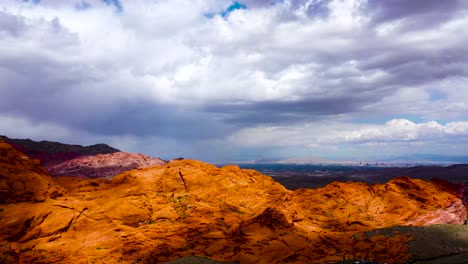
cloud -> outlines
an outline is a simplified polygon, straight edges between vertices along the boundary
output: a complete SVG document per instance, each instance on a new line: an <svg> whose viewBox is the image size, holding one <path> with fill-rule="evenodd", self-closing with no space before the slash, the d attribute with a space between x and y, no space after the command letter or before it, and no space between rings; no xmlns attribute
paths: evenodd
<svg viewBox="0 0 468 264"><path fill-rule="evenodd" d="M343 132L334 137L333 141L353 142L360 143L372 141L379 142L408 141L427 141L435 139L440 140L446 139L453 135L462 136L468 138L468 122L457 122L449 123L444 126L434 121L418 124L405 119L395 119L385 123L385 125L372 128L368 128L347 132Z"/></svg>
<svg viewBox="0 0 468 264"><path fill-rule="evenodd" d="M370 125L366 124L362 125L347 123L332 122L327 124L317 122L294 126L266 126L243 130L239 132L233 140L246 141L246 145L256 144L257 145L294 145L298 146L308 142L308 144L315 147L321 145L334 144L338 145L344 143L362 144L372 142L388 143L395 142L426 141L443 142L451 140L453 136L468 139L468 122L452 122L442 125L435 121L416 123L406 119L393 119L381 125Z"/></svg>
<svg viewBox="0 0 468 264"><path fill-rule="evenodd" d="M52 123L60 131L81 131L89 141L125 137L129 148L147 150L142 142L149 140L169 151L173 149L195 155L215 157L229 148L239 156L248 152L263 153L268 142L285 154L304 151L300 146L320 145L319 138L336 129L359 131L361 125L389 127L387 120L406 118L416 123L416 127L436 119L439 124L456 124L467 121L468 77L467 39L468 5L463 1L418 1L309 0L305 1L229 1L225 0L123 1L67 1L45 0L34 2L7 0L0 3L0 117L10 117L48 126ZM443 137L446 143L459 134L452 134L446 131L432 134L438 140ZM79 140L77 133L66 133L61 136L70 141ZM255 150L240 142L243 138L260 149ZM281 138L291 138L294 144L283 144ZM203 152L202 144L213 147ZM422 135L419 129L413 134L417 137ZM343 140L342 144L357 142ZM221 14L230 9L228 16Z"/></svg>
<svg viewBox="0 0 468 264"><path fill-rule="evenodd" d="M419 1L389 0L390 1L369 0L366 9L373 14L372 17L375 22L385 23L386 22L393 22L396 20L401 20L410 18L413 20L408 23L411 27L418 26L428 27L435 24L440 23L457 15L457 11L467 7L466 2L457 0L446 1L428 0L423 2Z"/></svg>
<svg viewBox="0 0 468 264"><path fill-rule="evenodd" d="M3 135L14 135L20 138L43 138L40 140L45 140L47 139L56 141L65 138L69 135L69 133L71 132L59 125L53 124L47 124L40 122L35 122L11 115L0 115L0 130Z"/></svg>
<svg viewBox="0 0 468 264"><path fill-rule="evenodd" d="M393 119L381 125L357 124L333 121L310 123L292 126L261 126L240 130L228 138L228 144L248 147L267 148L269 152L276 151L277 157L306 156L338 157L351 159L383 157L387 155L415 154L420 153L440 153L456 155L466 155L466 147L468 147L468 122L453 122L443 125L433 121L417 123L404 119ZM265 151L258 155L269 156L268 152Z"/></svg>

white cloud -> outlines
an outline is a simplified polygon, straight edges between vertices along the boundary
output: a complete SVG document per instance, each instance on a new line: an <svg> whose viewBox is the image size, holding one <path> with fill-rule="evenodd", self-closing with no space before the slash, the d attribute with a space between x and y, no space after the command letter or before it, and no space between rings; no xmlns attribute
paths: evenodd
<svg viewBox="0 0 468 264"><path fill-rule="evenodd" d="M420 123L416 123L406 119L393 119L382 125L355 125L339 130L331 130L328 135L319 136L318 140L323 144L340 144L344 143L363 144L386 144L396 142L417 142L428 145L444 143L453 141L455 136L459 139L468 140L468 122L453 122L442 125L435 121Z"/></svg>
<svg viewBox="0 0 468 264"><path fill-rule="evenodd" d="M382 44L378 36L373 36L370 20L360 11L365 2L354 0L329 2L330 16L320 19L313 19L303 15L297 19L284 21L281 14L288 8L286 3L257 9L237 10L226 17L216 16L210 20L203 14L221 11L229 2L176 0L178 1L123 1L124 12L116 12L114 7L104 4L100 1L90 2L92 8L77 11L75 3L65 4L61 1L42 1L37 5L9 1L2 6L4 10L24 21L29 33L22 36L23 48L13 50L22 54L27 50L50 54L49 63L56 61L68 62L61 67L67 68L78 65L90 72L79 78L107 92L106 80L114 79L116 83L136 83L137 88L120 87L112 85L121 94L133 97L144 96L148 93L162 95L157 100L174 103L196 101L203 104L230 99L243 101L276 100L288 100L318 95L323 97L346 96L357 90L365 90L370 86L376 95L386 90L385 83L393 73L385 69L363 70L360 64L379 55L379 49L397 48L401 45L398 40L407 40L394 35L389 44ZM453 34L454 30L459 30L462 24L453 22L446 26L442 25L437 35L440 45L429 48L428 52L450 48L457 36ZM409 47L417 48L433 36L418 35L422 39L416 43L406 43ZM9 38L9 48L18 46L20 38ZM309 9L310 3L299 6L298 13ZM350 74L349 79L337 70L342 69ZM390 92L396 97L402 97L395 92ZM2 54L12 53L4 49Z"/></svg>
<svg viewBox="0 0 468 264"><path fill-rule="evenodd" d="M455 141L459 146L457 154L468 154L463 150L463 146L468 146L468 122L454 122L443 125L433 121L421 123L417 123L404 119L393 119L382 125L375 125L332 122L311 123L298 126L266 126L244 129L230 136L227 140L228 144L246 146L286 148L309 148L309 153L316 153L315 155L326 153L331 149L341 151L360 150L362 154L380 149L390 153L404 150L416 153L420 151L437 151L441 153L452 150L445 149ZM406 149L411 146L411 150Z"/></svg>
<svg viewBox="0 0 468 264"><path fill-rule="evenodd" d="M34 122L20 117L16 117L12 115L0 115L0 134L8 136L13 135L19 138L45 139L54 140L58 141L63 139L69 136L70 131L56 124L50 124Z"/></svg>
<svg viewBox="0 0 468 264"><path fill-rule="evenodd" d="M427 140L436 137L440 137L446 134L445 127L434 121L418 124L405 119L395 119L389 121L384 125L371 128L365 128L357 130L341 132L333 139L334 141L353 142L363 142L374 141L378 142L393 141L404 141ZM468 123L464 124L468 126Z"/></svg>
<svg viewBox="0 0 468 264"><path fill-rule="evenodd" d="M82 1L43 0L36 4L6 0L0 4L0 114L13 113L18 120L30 120L45 127L55 124L64 130L54 136L71 138L78 135L68 131L81 131L96 140L122 132L129 145L142 147L142 140L152 134L158 144L167 140L180 140L188 126L200 124L194 146L212 136L212 142L219 142L226 138L232 146L272 146L292 148L346 144L376 144L380 141L450 141L452 137L465 137L468 95L467 30L468 9L458 8L448 17L445 13L451 10L431 10L431 14L441 12L439 22L429 27L418 25L419 15L412 16L402 9L403 18L389 9L389 14L399 18L375 22L369 1L357 0L312 1L280 1L272 5L251 0L248 9L237 10L224 17L217 15L232 3L226 0L122 1L122 11L97 0L88 1L90 8L77 8ZM413 115L420 123L398 120L381 125L354 124L354 120L387 120ZM19 137L25 135L13 129L14 122L8 119L2 129ZM51 137L44 128L35 136ZM438 120L446 125L433 123L429 120ZM35 128L22 122L22 127Z"/></svg>
<svg viewBox="0 0 468 264"><path fill-rule="evenodd" d="M451 135L466 136L468 135L468 122L451 122L453 123L449 123L443 128L444 133Z"/></svg>

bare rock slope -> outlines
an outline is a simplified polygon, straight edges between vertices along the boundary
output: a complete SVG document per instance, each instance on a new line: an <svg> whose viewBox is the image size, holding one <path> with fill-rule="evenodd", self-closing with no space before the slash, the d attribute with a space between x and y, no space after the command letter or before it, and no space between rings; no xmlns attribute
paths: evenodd
<svg viewBox="0 0 468 264"><path fill-rule="evenodd" d="M40 160L43 167L48 168L68 160L83 156L93 156L99 154L107 154L121 151L104 144L97 144L88 146L74 145L48 141L35 141L28 139L15 139L0 135L0 138L14 146L15 148L24 153L31 158Z"/></svg>
<svg viewBox="0 0 468 264"><path fill-rule="evenodd" d="M29 157L13 148L11 145L6 143L0 139L0 203L25 202L40 202L45 200L48 198L61 196L64 194L64 190L58 186L48 174L46 170L39 165L41 161L29 158Z"/></svg>
<svg viewBox="0 0 468 264"><path fill-rule="evenodd" d="M158 158L154 158L141 154L121 152L115 152L117 153L105 154L100 154L93 156L88 156L80 157L70 160L64 162L48 168L51 175L56 176L69 176L85 178L99 178L110 179L116 175L126 171L141 168L164 165L168 163Z"/></svg>
<svg viewBox="0 0 468 264"><path fill-rule="evenodd" d="M1 143L0 183L3 199L0 203L0 263L162 263L186 256L205 256L218 261L242 263L331 263L346 260L366 259L386 263L405 263L434 257L434 255L415 255L411 248L419 238L406 229L384 229L397 226L423 226L437 224L448 224L460 226L466 221L467 209L459 189L441 182L417 180L404 177L397 178L386 184L336 183L317 190L303 189L289 191L269 177L252 170L243 170L236 166L217 167L199 161L189 160L174 161L166 165L128 171L118 175L111 180L64 177L51 178L44 170L6 143ZM467 247L457 245L456 255L466 253ZM32 189L16 187L18 180L24 187L30 183L38 186ZM372 233L371 230L388 230Z"/></svg>

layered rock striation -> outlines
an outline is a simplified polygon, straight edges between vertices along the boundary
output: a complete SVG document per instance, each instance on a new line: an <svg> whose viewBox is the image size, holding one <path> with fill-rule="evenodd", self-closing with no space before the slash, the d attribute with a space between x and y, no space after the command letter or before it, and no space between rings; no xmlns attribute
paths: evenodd
<svg viewBox="0 0 468 264"><path fill-rule="evenodd" d="M123 172L139 168L143 168L164 165L168 163L158 158L154 158L141 154L121 152L116 152L109 154L100 154L93 156L87 156L75 158L47 168L51 175L56 176L68 176L84 178L100 178L109 179Z"/></svg>
<svg viewBox="0 0 468 264"><path fill-rule="evenodd" d="M186 256L205 256L220 261L242 263L331 263L340 261L365 259L385 263L405 263L417 258L411 249L418 237L412 235L411 229L390 229L397 226L422 226L438 224L462 225L466 220L467 212L459 186L443 182L416 180L405 177L396 178L386 184L334 183L317 190L305 189L289 191L269 177L252 170L243 170L236 166L217 167L195 160L178 160L165 165L126 171L110 180L63 177L51 178L46 171L7 144L0 143L2 200L0 206L0 263L162 263ZM24 185L30 182L40 187L33 190L12 187L17 180ZM456 254L468 250L460 246ZM424 258L433 258L430 254Z"/></svg>

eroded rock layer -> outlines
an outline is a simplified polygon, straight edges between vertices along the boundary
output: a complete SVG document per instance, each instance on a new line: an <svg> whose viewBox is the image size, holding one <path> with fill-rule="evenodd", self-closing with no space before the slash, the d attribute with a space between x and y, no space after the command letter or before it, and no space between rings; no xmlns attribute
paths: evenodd
<svg viewBox="0 0 468 264"><path fill-rule="evenodd" d="M167 163L159 158L154 158L141 154L121 152L115 152L117 153L105 154L100 154L93 156L85 156L72 159L50 167L48 169L49 173L54 176L69 176L85 178L101 178L110 179L119 174L126 171L141 168L164 165Z"/></svg>
<svg viewBox="0 0 468 264"><path fill-rule="evenodd" d="M175 161L166 165L123 172L111 180L62 177L52 178L32 161L5 143L0 143L2 200L0 206L0 263L162 263L186 256L204 256L221 261L243 263L327 263L345 260L365 259L386 263L404 263L413 258L409 250L413 237L405 232L398 231L370 233L366 231L393 226L419 226L447 223L461 225L466 219L467 211L458 186L432 181L415 180L404 177L394 179L386 184L334 183L318 190L304 189L289 191L268 177L252 170L243 170L236 166L217 167L194 160ZM15 188L17 181L25 186L31 183L38 188Z"/></svg>

